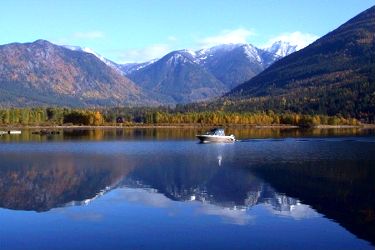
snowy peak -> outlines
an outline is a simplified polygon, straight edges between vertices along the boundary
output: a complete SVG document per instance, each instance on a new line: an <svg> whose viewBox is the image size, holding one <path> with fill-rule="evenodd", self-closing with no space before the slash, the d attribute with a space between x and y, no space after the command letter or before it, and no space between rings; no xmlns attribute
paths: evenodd
<svg viewBox="0 0 375 250"><path fill-rule="evenodd" d="M68 45L64 45L62 46L73 51L77 51L84 52L91 54L95 56L103 62L108 66L112 67L113 68L122 73L121 69L119 68L117 64L108 59L97 53L93 50L91 48L76 46Z"/></svg>
<svg viewBox="0 0 375 250"><path fill-rule="evenodd" d="M236 54L238 56L242 56L246 57L249 61L261 63L262 61L261 54L261 50L250 44L221 44L223 45L218 45L210 48L204 49L199 50L195 52L196 55L195 62L203 66L205 66L215 62L219 60L225 60L228 56Z"/></svg>
<svg viewBox="0 0 375 250"><path fill-rule="evenodd" d="M230 57L233 61L234 60L242 58L250 63L256 63L265 66L269 65L268 61L270 56L265 55L270 53L270 52L256 47L251 44L224 44L209 48L196 51L197 56L195 62L201 65L211 67L208 65L214 63L219 60L223 60L227 61ZM273 62L281 58L278 56L273 56Z"/></svg>
<svg viewBox="0 0 375 250"><path fill-rule="evenodd" d="M188 64L196 64L196 52L195 52L191 50L184 49L182 50L172 51L163 57L159 60L156 60L156 62L163 63L173 66Z"/></svg>
<svg viewBox="0 0 375 250"><path fill-rule="evenodd" d="M269 52L277 55L281 57L284 57L298 50L299 49L297 45L291 44L290 42L284 41L277 41L271 45L272 46L265 49L265 50Z"/></svg>
<svg viewBox="0 0 375 250"><path fill-rule="evenodd" d="M158 60L159 59L154 59L149 61L141 63L133 63L119 64L118 67L122 72L126 75L130 74L134 72L142 69L152 64Z"/></svg>
<svg viewBox="0 0 375 250"><path fill-rule="evenodd" d="M250 44L245 44L240 47L243 49L243 50L248 59L262 63L262 59L260 54L260 50L254 46Z"/></svg>
<svg viewBox="0 0 375 250"><path fill-rule="evenodd" d="M197 56L200 57L208 56L217 53L229 52L245 44L222 44L209 48L207 48L196 51Z"/></svg>
<svg viewBox="0 0 375 250"><path fill-rule="evenodd" d="M163 62L168 64L175 65L183 63L195 63L195 60L196 52L195 52L191 50L176 50L178 51L173 51L169 53L161 58L151 60L146 62L138 63L133 63L119 64L118 67L126 75L130 75L136 72L153 65L155 63L159 62Z"/></svg>
<svg viewBox="0 0 375 250"><path fill-rule="evenodd" d="M263 68L267 67L275 61L286 55L295 51L296 46L292 46L281 42L272 46L270 49L260 49L250 44L223 44L208 48L197 50L195 51L186 49L173 51L167 54L160 59L155 59L149 62L137 63L130 63L116 66L121 69L126 76L136 71L141 70L146 67L150 66L150 65L159 61L174 65L190 63L196 64L205 68L211 68L212 64L216 64L222 61L226 62L230 59L235 61L244 60L251 64L259 64ZM90 53L89 49L87 52Z"/></svg>
<svg viewBox="0 0 375 250"><path fill-rule="evenodd" d="M214 56L221 55L232 51L235 49L240 47L244 45L245 44L221 44L223 45L219 45L209 48L207 48L196 51L196 59L200 61L204 61L204 60Z"/></svg>

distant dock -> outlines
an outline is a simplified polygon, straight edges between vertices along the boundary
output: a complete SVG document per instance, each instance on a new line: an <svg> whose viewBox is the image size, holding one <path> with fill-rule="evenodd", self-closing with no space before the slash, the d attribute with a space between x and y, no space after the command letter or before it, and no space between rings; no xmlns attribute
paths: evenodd
<svg viewBox="0 0 375 250"><path fill-rule="evenodd" d="M21 131L19 130L9 130L7 131L0 131L0 135L11 134L16 135L17 134L21 134Z"/></svg>

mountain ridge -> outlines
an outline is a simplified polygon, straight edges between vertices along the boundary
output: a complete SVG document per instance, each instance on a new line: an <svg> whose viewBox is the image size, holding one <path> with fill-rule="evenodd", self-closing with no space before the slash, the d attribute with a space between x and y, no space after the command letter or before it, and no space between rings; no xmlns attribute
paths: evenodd
<svg viewBox="0 0 375 250"><path fill-rule="evenodd" d="M47 105L60 106L87 107L95 106L140 105L146 106L183 104L200 101L205 101L222 95L239 84L253 77L266 68L280 57L272 53L249 44L224 44L205 49L194 51L188 49L173 51L161 58L142 63L120 65L106 58L89 48L66 45L56 45L45 40L40 39L29 43L15 43L0 45L0 106L43 106Z"/></svg>
<svg viewBox="0 0 375 250"><path fill-rule="evenodd" d="M173 51L164 56L160 59L148 62L137 64L129 64L123 66L124 74L140 86L160 95L173 97L167 100L173 103L189 103L199 101L203 101L218 97L244 81L250 79L262 71L275 61L281 58L278 56L249 44L224 44L205 49L195 51L186 49Z"/></svg>

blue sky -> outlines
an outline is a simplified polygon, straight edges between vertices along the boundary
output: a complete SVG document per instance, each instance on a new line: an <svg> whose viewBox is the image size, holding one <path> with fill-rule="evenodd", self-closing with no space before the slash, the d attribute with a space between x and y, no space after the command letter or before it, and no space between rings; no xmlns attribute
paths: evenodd
<svg viewBox="0 0 375 250"><path fill-rule="evenodd" d="M374 0L317 0L313 1L293 0L261 0L257 1L245 0L173 0L74 0L58 0L54 1L32 0L1 0L0 29L2 33L0 39L0 44L15 42L30 42L39 39L45 39L58 44L75 45L90 48L102 55L117 62L144 61L155 57L159 57L172 50L185 48L196 49L212 46L221 43L238 43L247 42L260 47L265 46L278 39L290 40L302 46L334 29L362 11L374 5Z"/></svg>

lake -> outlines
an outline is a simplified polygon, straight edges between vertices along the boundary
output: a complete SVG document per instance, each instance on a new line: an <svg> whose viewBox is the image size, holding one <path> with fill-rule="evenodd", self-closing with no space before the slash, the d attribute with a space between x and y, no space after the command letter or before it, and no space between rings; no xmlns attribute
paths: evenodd
<svg viewBox="0 0 375 250"><path fill-rule="evenodd" d="M0 137L0 249L250 249L375 249L375 131L356 129L321 129L309 130L287 129L234 129L226 131L236 135L241 141L228 144L199 144L193 136L203 129L150 129L104 129L82 130L72 129L60 130L60 134L49 136L32 134L32 130L26 130L20 135L5 135Z"/></svg>

